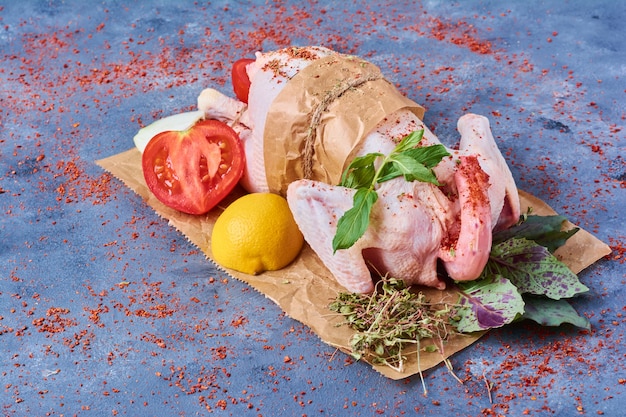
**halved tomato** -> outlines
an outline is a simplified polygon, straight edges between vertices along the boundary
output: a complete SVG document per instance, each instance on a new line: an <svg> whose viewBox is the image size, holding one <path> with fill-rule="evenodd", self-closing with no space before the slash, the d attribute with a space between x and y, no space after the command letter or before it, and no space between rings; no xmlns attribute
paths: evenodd
<svg viewBox="0 0 626 417"><path fill-rule="evenodd" d="M251 83L246 70L246 66L251 63L255 61L254 59L244 58L238 60L234 63L231 71L233 88L236 96L239 100L247 104L248 102L249 88L250 90Z"/></svg>
<svg viewBox="0 0 626 417"><path fill-rule="evenodd" d="M169 207L190 214L205 214L231 192L242 176L245 164L245 155L243 146L236 132L223 122L216 120L201 120L185 131L166 131L158 134L147 143L142 156L142 167L145 179L149 189L160 201Z"/></svg>

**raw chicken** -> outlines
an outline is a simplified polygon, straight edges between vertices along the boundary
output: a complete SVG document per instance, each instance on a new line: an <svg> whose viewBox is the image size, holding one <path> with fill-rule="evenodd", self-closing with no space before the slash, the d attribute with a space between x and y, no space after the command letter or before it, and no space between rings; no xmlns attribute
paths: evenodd
<svg viewBox="0 0 626 417"><path fill-rule="evenodd" d="M241 183L244 188L250 192L268 192L269 188L266 180L263 141L266 117L271 104L292 77L315 60L335 54L332 50L321 47L308 47L304 48L289 48L267 53L257 53L255 62L246 68L251 82L248 100L248 106L237 100L226 96L216 90L210 88L203 90L198 98L198 109L204 111L207 118L215 118L228 122L239 135L244 145L246 156L246 168Z"/></svg>
<svg viewBox="0 0 626 417"><path fill-rule="evenodd" d="M308 243L341 285L351 292L366 293L373 291L372 272L403 279L408 283L445 289L446 281L437 273L439 259L453 280L472 280L478 277L486 264L491 247L492 230L509 227L518 220L520 212L517 190L511 173L492 136L488 120L482 116L467 114L459 119L458 126L461 137L458 150L449 150L451 156L444 159L434 170L441 185L418 182L407 182L400 177L377 186L379 198L373 207L368 230L351 248L333 252L332 241L337 229L337 220L351 207L354 190L305 178L289 183L286 196L295 219ZM248 166L241 184L250 192L265 192L269 190L265 169L263 146L266 116L272 103L291 78L314 61L337 53L322 47L305 47L257 54L256 61L248 66L247 70L251 83L248 106L211 89L204 90L198 98L198 107L208 117L228 121L243 139ZM354 157L373 152L389 154L401 138L414 131L424 129L424 137L420 146L439 144L439 140L414 113L406 109L400 109L387 116L362 138L345 165Z"/></svg>

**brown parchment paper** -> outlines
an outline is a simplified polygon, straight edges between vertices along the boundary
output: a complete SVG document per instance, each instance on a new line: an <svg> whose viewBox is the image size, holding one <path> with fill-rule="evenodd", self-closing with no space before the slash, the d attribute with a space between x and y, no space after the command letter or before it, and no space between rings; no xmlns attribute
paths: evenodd
<svg viewBox="0 0 626 417"><path fill-rule="evenodd" d="M220 268L226 273L250 285L280 306L287 315L311 328L324 342L345 352L349 352L349 340L353 332L345 326L339 326L341 319L326 308L342 289L312 250L305 244L301 253L291 265L279 271L268 272L254 276ZM227 205L244 193L238 189L217 207L204 216L187 215L166 207L155 198L146 186L142 172L140 151L133 149L95 162L138 194L161 216L182 233L211 260L211 231L216 219ZM556 253L576 274L612 251L608 246L584 230L580 230ZM410 355L403 373L384 366L372 366L380 373L391 379L401 379L436 366L444 359L439 353L420 352L420 367L418 367L415 355ZM485 333L481 332L465 336L454 336L445 346L445 355L448 357L472 344ZM524 212L531 205L535 214L545 215L554 214L553 210L542 201L524 192L519 193ZM457 301L454 292L423 289L427 296L433 300Z"/></svg>
<svg viewBox="0 0 626 417"><path fill-rule="evenodd" d="M337 184L353 149L381 120L404 107L423 119L424 108L401 94L391 83L384 78L379 68L373 64L354 56L337 54L316 60L300 71L288 82L272 103L266 117L264 136L264 158L267 180L270 191L284 195L289 184L297 179L308 178L331 184ZM312 167L311 175L306 175L304 164L308 139L314 141L311 159Z"/></svg>

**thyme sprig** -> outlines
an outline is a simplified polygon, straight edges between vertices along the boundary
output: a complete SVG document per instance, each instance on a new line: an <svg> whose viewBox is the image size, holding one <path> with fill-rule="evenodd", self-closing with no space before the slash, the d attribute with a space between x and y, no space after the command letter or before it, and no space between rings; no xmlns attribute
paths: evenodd
<svg viewBox="0 0 626 417"><path fill-rule="evenodd" d="M340 314L346 319L342 322L357 331L350 339L351 355L358 360L364 357L373 364L386 365L399 372L403 371L408 354L416 353L418 361L420 350L431 352L439 351L443 355L444 344L451 334L449 323L453 310L451 306L439 303L429 303L423 293L411 291L401 279L383 277L377 284L372 294L340 293L329 306L330 310ZM411 349L412 344L415 348Z"/></svg>

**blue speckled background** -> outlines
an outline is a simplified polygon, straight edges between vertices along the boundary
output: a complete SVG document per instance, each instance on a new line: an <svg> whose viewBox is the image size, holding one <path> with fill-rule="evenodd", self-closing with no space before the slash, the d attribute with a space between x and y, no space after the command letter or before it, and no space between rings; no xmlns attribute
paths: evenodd
<svg viewBox="0 0 626 417"><path fill-rule="evenodd" d="M169 2L23 0L0 2L0 401L2 416L80 415L369 416L379 415L516 416L624 415L626 405L626 347L624 343L625 220L626 16L625 1L441 1L295 2L191 1ZM456 143L456 119L466 111L487 115L520 187L543 199L575 223L596 234L613 248L613 253L579 275L591 291L574 301L574 307L592 321L591 333L566 326L550 330L524 322L493 332L451 359L462 386L441 366L425 373L429 394L423 397L419 377L393 382L320 342L306 327L284 316L277 306L245 285L218 272L201 253L120 183L93 162L129 149L136 130L157 118L194 108L197 94L208 86L232 95L228 69L236 58L284 46L318 44L364 57L376 63L401 91L427 108L425 121L445 143Z"/></svg>

